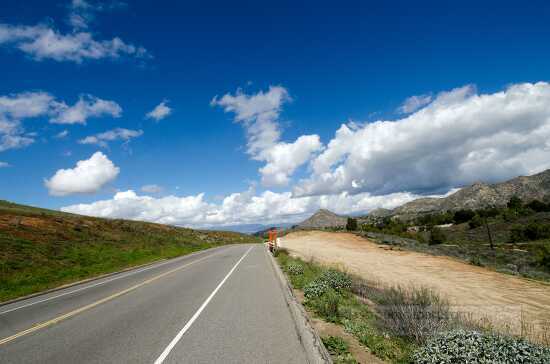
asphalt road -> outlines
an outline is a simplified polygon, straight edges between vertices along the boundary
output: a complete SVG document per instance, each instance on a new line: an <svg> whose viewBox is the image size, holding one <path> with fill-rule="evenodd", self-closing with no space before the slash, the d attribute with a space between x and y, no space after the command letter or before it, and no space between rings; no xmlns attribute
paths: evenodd
<svg viewBox="0 0 550 364"><path fill-rule="evenodd" d="M281 289L265 248L259 245L238 245L212 249L82 284L0 307L0 363L265 363L305 363L307 360Z"/></svg>

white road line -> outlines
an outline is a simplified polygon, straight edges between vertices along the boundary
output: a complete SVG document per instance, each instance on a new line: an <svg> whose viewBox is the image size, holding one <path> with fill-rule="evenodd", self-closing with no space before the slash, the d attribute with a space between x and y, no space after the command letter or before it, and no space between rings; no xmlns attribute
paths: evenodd
<svg viewBox="0 0 550 364"><path fill-rule="evenodd" d="M203 303L181 330L178 333L170 343L164 350L160 356L155 360L154 364L162 364L171 351L180 340L186 332L196 320L225 282L231 275L237 267L253 248L253 246L247 250L223 279L209 296Z"/></svg>
<svg viewBox="0 0 550 364"><path fill-rule="evenodd" d="M178 260L170 260L165 262L164 262L147 267L134 271L129 272L124 274L118 275L113 278L90 285L77 289L57 295L50 297L37 301L31 302L27 304L16 307L5 311L0 311L0 316L14 311L41 303L45 302L78 292L87 289L99 286L107 283L139 273L152 269L157 268L170 263L173 263ZM185 256L181 257L182 260Z"/></svg>

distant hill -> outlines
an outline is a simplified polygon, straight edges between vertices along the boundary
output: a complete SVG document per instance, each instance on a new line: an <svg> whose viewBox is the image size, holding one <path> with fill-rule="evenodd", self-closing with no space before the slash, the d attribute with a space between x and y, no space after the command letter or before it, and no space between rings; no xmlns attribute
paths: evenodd
<svg viewBox="0 0 550 364"><path fill-rule="evenodd" d="M145 222L90 217L16 204L0 200L0 302L12 298L57 286L77 280L164 258L169 258L207 248L226 244L260 242L259 238L232 232L227 232L196 230Z"/></svg>
<svg viewBox="0 0 550 364"><path fill-rule="evenodd" d="M270 229L275 228L282 229L293 226L295 224L287 223L281 223L272 225L258 224L252 224L232 225L209 228L209 230L211 229L237 232L247 234L254 234L261 233Z"/></svg>
<svg viewBox="0 0 550 364"><path fill-rule="evenodd" d="M501 207L506 205L510 198L515 195L527 202L537 199L542 201L550 197L550 169L543 172L530 176L520 176L504 182L492 184L487 184L479 182L467 187L463 188L455 193L444 198L421 198L405 204L390 211L386 216L393 216L407 220L423 214L440 212L445 211L454 211L462 209L478 209L493 206ZM377 217L370 214L371 218Z"/></svg>
<svg viewBox="0 0 550 364"><path fill-rule="evenodd" d="M338 215L328 210L324 209L320 209L314 214L309 218L298 224L298 228L319 228L340 227L345 226L347 221L347 217L345 216Z"/></svg>

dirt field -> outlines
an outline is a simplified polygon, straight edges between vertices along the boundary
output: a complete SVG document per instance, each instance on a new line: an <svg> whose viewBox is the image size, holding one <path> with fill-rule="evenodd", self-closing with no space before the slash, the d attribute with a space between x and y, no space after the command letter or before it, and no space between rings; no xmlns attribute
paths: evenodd
<svg viewBox="0 0 550 364"><path fill-rule="evenodd" d="M491 324L501 330L530 336L546 342L547 338L540 338L544 333L549 334L550 314L550 285L531 281L495 272L461 262L452 258L433 256L415 252L390 250L386 247L374 243L352 234L312 231L291 233L281 238L280 244L291 253L307 260L311 259L326 264L333 265L369 280L388 285L423 286L433 288L449 300L454 310L471 314L477 320L489 320Z"/></svg>

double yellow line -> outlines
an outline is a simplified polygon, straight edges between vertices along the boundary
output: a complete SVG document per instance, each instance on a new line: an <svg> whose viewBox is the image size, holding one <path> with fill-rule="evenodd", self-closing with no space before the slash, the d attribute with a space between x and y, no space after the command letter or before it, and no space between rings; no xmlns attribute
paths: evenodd
<svg viewBox="0 0 550 364"><path fill-rule="evenodd" d="M211 257L217 253L201 258L189 263L158 275L109 296L92 303L79 308L50 320L37 324L32 327L0 340L0 346L16 339L60 322L104 303L112 300L123 295L155 281L170 274L188 267L194 264Z"/></svg>

